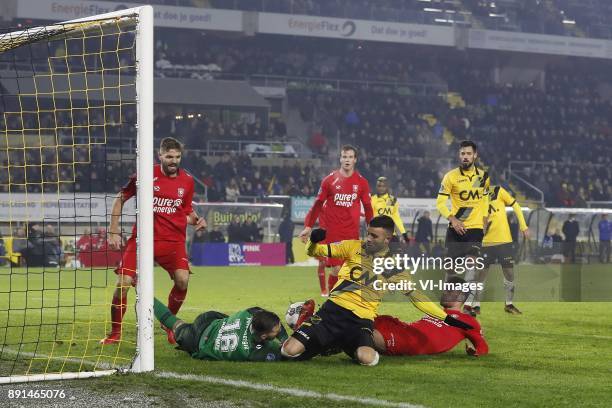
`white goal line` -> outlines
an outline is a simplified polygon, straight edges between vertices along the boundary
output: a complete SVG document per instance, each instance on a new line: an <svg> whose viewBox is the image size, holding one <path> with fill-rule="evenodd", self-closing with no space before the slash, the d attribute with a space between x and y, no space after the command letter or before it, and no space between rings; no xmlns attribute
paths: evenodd
<svg viewBox="0 0 612 408"><path fill-rule="evenodd" d="M349 396L333 393L324 393L296 388L280 387L272 385L241 380L235 380L219 377L188 374L183 374L175 372L162 371L154 374L156 377L208 383L238 388L246 388L260 391L269 392L303 398L356 403L364 405L389 407L398 408L425 408L421 405L417 405L403 402L397 402L374 398ZM107 375L116 371L111 369L110 365L103 363L97 363L93 361L75 358L65 358L58 356L49 356L45 354L28 352L20 352L16 350L5 348L3 352L9 354L19 355L27 357L48 358L52 360L58 360L86 365L96 366L107 369L105 371L101 371L102 375ZM45 374L40 374L38 380L43 380L62 379L52 377L44 378ZM25 382L32 381L29 376L21 376L21 381L14 382ZM91 377L91 375L84 375L82 376L73 378L84 378ZM77 375L80 373L68 373Z"/></svg>

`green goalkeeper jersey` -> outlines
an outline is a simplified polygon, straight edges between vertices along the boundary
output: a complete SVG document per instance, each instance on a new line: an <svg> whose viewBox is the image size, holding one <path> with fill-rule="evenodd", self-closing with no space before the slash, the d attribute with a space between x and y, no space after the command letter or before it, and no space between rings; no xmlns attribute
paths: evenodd
<svg viewBox="0 0 612 408"><path fill-rule="evenodd" d="M281 342L287 338L286 332L282 330L280 335L275 340L259 342L251 331L251 322L254 315L248 310L243 310L225 318L214 320L205 330L200 338L198 351L192 354L192 358L211 360L238 361L280 361L280 352Z"/></svg>

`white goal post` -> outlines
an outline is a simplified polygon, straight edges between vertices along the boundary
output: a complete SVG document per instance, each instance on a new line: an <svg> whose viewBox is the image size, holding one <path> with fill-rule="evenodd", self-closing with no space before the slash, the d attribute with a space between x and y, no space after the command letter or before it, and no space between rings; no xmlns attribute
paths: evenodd
<svg viewBox="0 0 612 408"><path fill-rule="evenodd" d="M130 358L120 356L119 345L97 346L101 330L106 330L110 323L107 317L111 294L115 284L111 267L101 271L91 268L82 274L79 266L58 266L51 272L53 279L48 279L46 266L38 268L9 265L10 269L0 266L0 286L6 283L19 290L19 296L14 296L6 286L0 294L0 343L0 380L0 384L23 382L88 378L108 375L118 371L145 372L154 370L153 257L153 186L154 129L153 64L154 43L153 38L153 7L143 6L59 23L0 34L0 55L43 42L75 40L84 42L99 33L101 42L105 35L105 25L119 27L113 35L118 38L123 34L122 27L129 24L131 46L129 53L135 51L135 60L129 64L132 103L128 107L136 112L134 127L136 136L135 168L137 175L136 211L137 241L137 270L135 336L126 340ZM24 82L17 64L13 70L18 91L12 92L0 83L1 98L17 100L17 112L11 112L6 103L1 107L0 154L7 164L0 171L10 174L22 168L26 175L29 168L38 169L42 180L33 194L29 189L27 174L24 183L17 185L13 178L0 176L0 204L9 208L8 214L0 217L0 226L13 237L18 224L28 227L34 220L42 224L54 222L58 230L66 218L61 201L71 192L73 201L82 200L82 192L73 187L64 188L70 181L62 180L60 158L56 159L56 179L49 181L49 172L44 162L28 163L27 152L32 134L39 136L39 150L53 148L57 151L71 147L59 138L71 133L73 154L79 149L93 157L92 146L109 143L109 148L118 148L107 140L107 128L118 126L116 117L107 119L106 113L116 109L121 123L121 100L127 92L120 81L113 89L120 101L100 104L105 123L95 123L88 115L99 106L82 108L87 116L87 123L73 125L79 129L55 134L56 145L50 147L43 134L53 127L44 128L40 113L35 121L40 128L26 126L24 118L31 113L21 105L22 98L20 84ZM38 81L39 72L32 62L32 89L23 99L38 102L42 97L55 103L58 90L42 91L37 87L46 80L52 88L57 78L64 77L70 89L71 71L55 73L52 61L58 54L50 55L43 81ZM100 75L88 71L86 59L89 55L83 50L84 72L80 72L86 85L90 75L101 77L102 88L90 90L103 98L112 93L105 88L104 70ZM33 211L18 219L16 215L17 203L27 208L35 203L42 208L43 218L28 219ZM36 333L53 332L52 321L45 321L50 316L67 331L55 329L50 340L36 340ZM45 290L50 280L53 285L57 276L58 286L52 288L56 303L49 307ZM120 46L117 45L116 58L118 65L116 76L125 76ZM53 221L45 221L45 208L55 205L59 214ZM89 88L84 87L74 99L84 98L89 106ZM58 117L73 115L69 112L51 112L55 117L55 130L60 127ZM23 154L23 162L11 163L11 155L16 151ZM20 129L15 131L11 114L21 115ZM63 173L77 174L75 167L83 162L76 158L71 170L65 166ZM110 214L107 203L106 213L96 225L108 225ZM97 310L88 312L80 296L86 297L89 289L89 305ZM66 44L62 63L70 64L70 50ZM79 218L75 204L74 219L68 222L75 231ZM92 134L103 133L104 142L94 141ZM109 186L108 194L117 192L122 185ZM68 292L72 303L64 302L61 295ZM42 281L40 289L36 286L36 295L27 293ZM37 296L41 296L40 305L31 306ZM73 95L62 95L64 99L73 102ZM89 223L98 216L90 213ZM99 58L105 68L101 50ZM83 286L88 278L89 288ZM23 327L16 327L22 319ZM94 324L102 328L94 331ZM14 141L16 134L21 141Z"/></svg>

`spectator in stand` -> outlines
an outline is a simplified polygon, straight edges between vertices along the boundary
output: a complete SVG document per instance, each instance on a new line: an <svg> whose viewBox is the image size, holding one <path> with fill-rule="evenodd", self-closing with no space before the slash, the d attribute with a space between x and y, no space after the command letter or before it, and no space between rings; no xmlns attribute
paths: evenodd
<svg viewBox="0 0 612 408"><path fill-rule="evenodd" d="M225 238L223 234L219 229L218 225L214 225L212 229L209 233L209 242L214 243L223 243L225 242Z"/></svg>
<svg viewBox="0 0 612 408"><path fill-rule="evenodd" d="M45 266L49 266L60 267L63 263L64 254L63 252L61 240L57 234L53 225L47 224L44 229L43 241L44 251L44 262Z"/></svg>
<svg viewBox="0 0 612 408"><path fill-rule="evenodd" d="M228 238L228 243L237 243L244 242L242 230L242 227L240 223L240 219L238 215L235 215L232 219L230 223L227 228Z"/></svg>
<svg viewBox="0 0 612 408"><path fill-rule="evenodd" d="M421 217L417 221L417 230L415 238L417 244L422 245L425 251L425 255L430 253L430 243L433 238L433 229L432 222L430 218L430 211L425 211Z"/></svg>
<svg viewBox="0 0 612 408"><path fill-rule="evenodd" d="M279 226L279 236L280 242L285 243L286 247L286 264L292 264L295 262L292 245L294 232L294 224L291 219L291 215L289 211L287 211L284 216L282 221Z"/></svg>
<svg viewBox="0 0 612 408"><path fill-rule="evenodd" d="M237 183L235 179L233 177L225 188L226 201L231 202L237 202L238 198L240 195L240 191Z"/></svg>
<svg viewBox="0 0 612 408"><path fill-rule="evenodd" d="M579 234L579 226L578 222L575 218L575 214L570 214L567 219L564 223L562 229L565 238L564 243L564 256L566 257L566 261L570 263L576 263L576 250L577 238Z"/></svg>
<svg viewBox="0 0 612 408"><path fill-rule="evenodd" d="M245 238L245 242L261 242L263 237L262 230L256 222L256 217L257 216L254 215L245 217L245 221L242 226L243 232Z"/></svg>
<svg viewBox="0 0 612 408"><path fill-rule="evenodd" d="M194 244L198 243L203 243L208 242L208 237L206 231L202 229L200 229L195 231L192 237L191 243Z"/></svg>
<svg viewBox="0 0 612 408"><path fill-rule="evenodd" d="M608 220L607 214L602 214L601 219L598 224L599 236L600 243L599 246L599 259L601 263L609 263L611 256L611 249L612 227L612 221Z"/></svg>
<svg viewBox="0 0 612 408"><path fill-rule="evenodd" d="M91 252L92 248L92 238L91 233L89 228L85 228L83 234L79 238L76 243L76 248L79 253Z"/></svg>

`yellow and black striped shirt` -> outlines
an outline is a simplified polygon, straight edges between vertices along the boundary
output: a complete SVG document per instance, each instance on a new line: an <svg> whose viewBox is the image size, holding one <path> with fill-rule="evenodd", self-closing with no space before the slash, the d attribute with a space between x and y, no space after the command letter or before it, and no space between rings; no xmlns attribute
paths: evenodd
<svg viewBox="0 0 612 408"><path fill-rule="evenodd" d="M383 287L382 282L398 282L402 280L410 280L411 276L408 271L386 271L381 274L375 274L373 267L375 258L385 258L391 255L388 249L373 255L367 254L364 247L364 242L360 240L346 240L330 244L318 244L308 241L306 248L307 254L312 257L326 257L345 259L338 275L338 281L329 294L329 301L351 311L360 318L373 320L377 315L379 305L386 291L377 289ZM433 317L443 320L447 317L446 312L420 292L416 290L408 293L412 303L421 311Z"/></svg>
<svg viewBox="0 0 612 408"><path fill-rule="evenodd" d="M483 246L493 246L512 242L512 237L506 211L506 206L511 206L515 212L519 225L520 231L528 229L520 206L507 190L500 186L492 186L489 198L488 223L487 231L483 240Z"/></svg>
<svg viewBox="0 0 612 408"><path fill-rule="evenodd" d="M371 199L371 203L373 208L374 216L382 215L386 215L391 217L400 233L403 234L405 233L405 228L402 220L399 213L399 205L398 201L396 197L390 194L386 193L381 195L376 194L372 195Z"/></svg>
<svg viewBox="0 0 612 408"><path fill-rule="evenodd" d="M452 214L463 223L466 229L483 229L483 219L487 216L488 202L488 193L490 185L490 180L487 172L474 166L471 170L464 170L459 167L447 172L443 178L437 200L437 208L441 215L447 219ZM449 197L451 202L451 209L449 210L446 204Z"/></svg>

